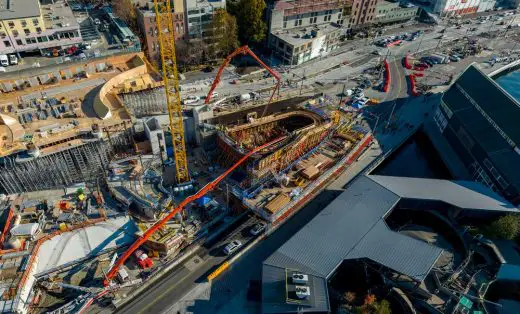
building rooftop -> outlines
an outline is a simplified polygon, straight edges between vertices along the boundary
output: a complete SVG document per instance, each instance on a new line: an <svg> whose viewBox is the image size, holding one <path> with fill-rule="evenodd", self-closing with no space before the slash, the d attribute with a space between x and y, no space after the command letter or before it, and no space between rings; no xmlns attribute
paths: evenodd
<svg viewBox="0 0 520 314"><path fill-rule="evenodd" d="M475 65L470 65L443 96L443 101L464 127L468 144L471 145L475 142L484 149L488 157L499 172L514 184L520 186L520 169L510 166L520 163L520 150L516 149L520 144L520 128L518 128L518 120L520 116L520 104L493 80L483 73Z"/></svg>
<svg viewBox="0 0 520 314"><path fill-rule="evenodd" d="M471 181L452 181L444 180L403 177L383 176L371 175L370 178L402 198L421 200L440 201L467 210L480 210L510 212L519 212L519 210L501 196L480 183Z"/></svg>
<svg viewBox="0 0 520 314"><path fill-rule="evenodd" d="M341 29L341 27L332 23L328 24L310 27L297 28L293 29L281 30L275 30L270 33L293 46L300 46L311 42L317 37L329 34L337 30ZM318 32L318 35L314 36L313 34L314 30Z"/></svg>
<svg viewBox="0 0 520 314"><path fill-rule="evenodd" d="M442 180L375 176L362 176L354 181L348 188L325 208L319 214L269 257L263 262L262 287L263 313L277 313L293 311L303 308L303 312L314 312L329 311L327 289L322 286L344 260L359 259L368 259L420 282L424 280L441 254L443 249L393 231L386 225L385 218L393 209L401 199L428 200L441 201L470 210L492 210L511 211L512 205L480 184L475 185L464 182ZM310 305L303 307L287 303L282 284L286 281L286 270L297 270L312 277L311 293L314 298Z"/></svg>
<svg viewBox="0 0 520 314"><path fill-rule="evenodd" d="M37 0L0 0L0 20L4 20L25 18L39 16L40 12L39 1Z"/></svg>
<svg viewBox="0 0 520 314"><path fill-rule="evenodd" d="M226 3L225 0L186 0L185 3L187 9L193 9L209 7L220 8L224 8ZM197 13L188 12L188 15L195 14ZM198 12L201 13L210 13L208 12Z"/></svg>
<svg viewBox="0 0 520 314"><path fill-rule="evenodd" d="M55 1L44 4L41 5L41 13L43 16L46 29L53 28L51 29L68 28L76 28L80 26L76 19L71 9L64 0L55 0Z"/></svg>
<svg viewBox="0 0 520 314"><path fill-rule="evenodd" d="M36 274L44 273L56 268L83 258L97 255L104 250L114 248L131 243L134 239L134 234L137 230L134 222L127 217L118 217L91 226L60 234L46 241L42 244L38 253L38 261Z"/></svg>

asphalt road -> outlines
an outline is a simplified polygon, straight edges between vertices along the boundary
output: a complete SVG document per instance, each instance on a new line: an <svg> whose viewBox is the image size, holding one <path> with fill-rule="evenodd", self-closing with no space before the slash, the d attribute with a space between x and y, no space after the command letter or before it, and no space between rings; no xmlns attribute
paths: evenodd
<svg viewBox="0 0 520 314"><path fill-rule="evenodd" d="M178 300L198 282L205 281L208 274L227 258L223 251L224 246L231 241L236 239L245 244L254 238L249 232L253 225L257 223L258 219L254 216L250 214L236 224L238 227L206 247L202 247L193 254L191 258L175 268L148 289L146 289L145 293L138 296L121 308L116 311L118 313L159 313L171 305L172 300ZM100 311L100 313L108 313L111 311Z"/></svg>

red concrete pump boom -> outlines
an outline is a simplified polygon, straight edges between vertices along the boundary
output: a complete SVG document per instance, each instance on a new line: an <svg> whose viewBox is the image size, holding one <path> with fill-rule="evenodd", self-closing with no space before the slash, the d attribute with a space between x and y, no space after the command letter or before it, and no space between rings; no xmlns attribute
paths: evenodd
<svg viewBox="0 0 520 314"><path fill-rule="evenodd" d="M110 282L117 274L118 270L131 255L136 250L155 232L164 225L187 205L187 204L200 198L210 191L214 189L218 184L222 180L251 156L257 152L278 142L285 137L281 137L256 148L252 150L245 155L235 164L214 180L206 185L196 193L186 198L174 209L167 215L158 221L143 234L143 236L138 238L124 253L115 263L113 267L108 272L104 281L104 285L108 286Z"/></svg>
<svg viewBox="0 0 520 314"><path fill-rule="evenodd" d="M224 62L220 67L214 81L213 82L210 90L205 100L205 104L207 104L211 101L212 94L218 84L219 84L221 76L225 68L235 56L242 54L243 55L249 54L252 57L264 68L278 81L269 100L268 104L270 104L276 92L279 88L281 83L281 78L279 74L268 66L255 55L250 49L247 45L238 48L229 55L227 57Z"/></svg>

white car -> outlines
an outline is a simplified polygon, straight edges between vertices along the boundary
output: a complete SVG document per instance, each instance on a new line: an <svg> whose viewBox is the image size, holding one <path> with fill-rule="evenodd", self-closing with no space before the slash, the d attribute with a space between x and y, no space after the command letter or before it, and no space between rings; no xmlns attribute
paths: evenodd
<svg viewBox="0 0 520 314"><path fill-rule="evenodd" d="M201 99L197 96L195 96L191 95L187 97L183 100L184 104L190 104L198 102Z"/></svg>
<svg viewBox="0 0 520 314"><path fill-rule="evenodd" d="M0 55L0 65L4 67L9 66L9 60L7 55Z"/></svg>
<svg viewBox="0 0 520 314"><path fill-rule="evenodd" d="M265 230L267 226L267 224L263 222L262 222L255 224L250 230L250 234L254 236L255 236L259 234Z"/></svg>
<svg viewBox="0 0 520 314"><path fill-rule="evenodd" d="M101 22L99 18L95 18L94 20L94 24L97 25L101 25Z"/></svg>
<svg viewBox="0 0 520 314"><path fill-rule="evenodd" d="M242 246L242 243L238 240L233 240L225 246L224 251L224 252L226 255L230 255L236 251L236 250Z"/></svg>

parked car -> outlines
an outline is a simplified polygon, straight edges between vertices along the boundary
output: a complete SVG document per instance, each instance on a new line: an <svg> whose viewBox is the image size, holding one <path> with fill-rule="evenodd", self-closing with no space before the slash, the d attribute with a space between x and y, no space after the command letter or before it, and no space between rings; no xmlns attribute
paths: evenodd
<svg viewBox="0 0 520 314"><path fill-rule="evenodd" d="M95 18L94 20L94 24L97 25L101 25L101 22L99 18Z"/></svg>
<svg viewBox="0 0 520 314"><path fill-rule="evenodd" d="M449 60L450 58L450 61L456 62L460 61L460 58L458 56L454 55L450 55Z"/></svg>
<svg viewBox="0 0 520 314"><path fill-rule="evenodd" d="M17 65L18 63L18 59L16 55L12 54L10 55L9 56L9 60L11 65Z"/></svg>
<svg viewBox="0 0 520 314"><path fill-rule="evenodd" d="M9 60L7 55L0 55L0 65L4 67L9 66Z"/></svg>
<svg viewBox="0 0 520 314"><path fill-rule="evenodd" d="M214 69L215 68L211 66L207 66L203 68L202 71L208 73L213 71Z"/></svg>
<svg viewBox="0 0 520 314"><path fill-rule="evenodd" d="M265 222L260 222L256 224L251 228L250 233L251 235L255 236L261 233L266 229L267 225Z"/></svg>
<svg viewBox="0 0 520 314"><path fill-rule="evenodd" d="M226 255L230 255L240 248L242 245L241 241L237 240L233 240L225 246L224 251L224 252Z"/></svg>
<svg viewBox="0 0 520 314"><path fill-rule="evenodd" d="M198 102L201 99L197 96L191 95L189 96L185 98L184 97L183 103L186 104L190 104Z"/></svg>

